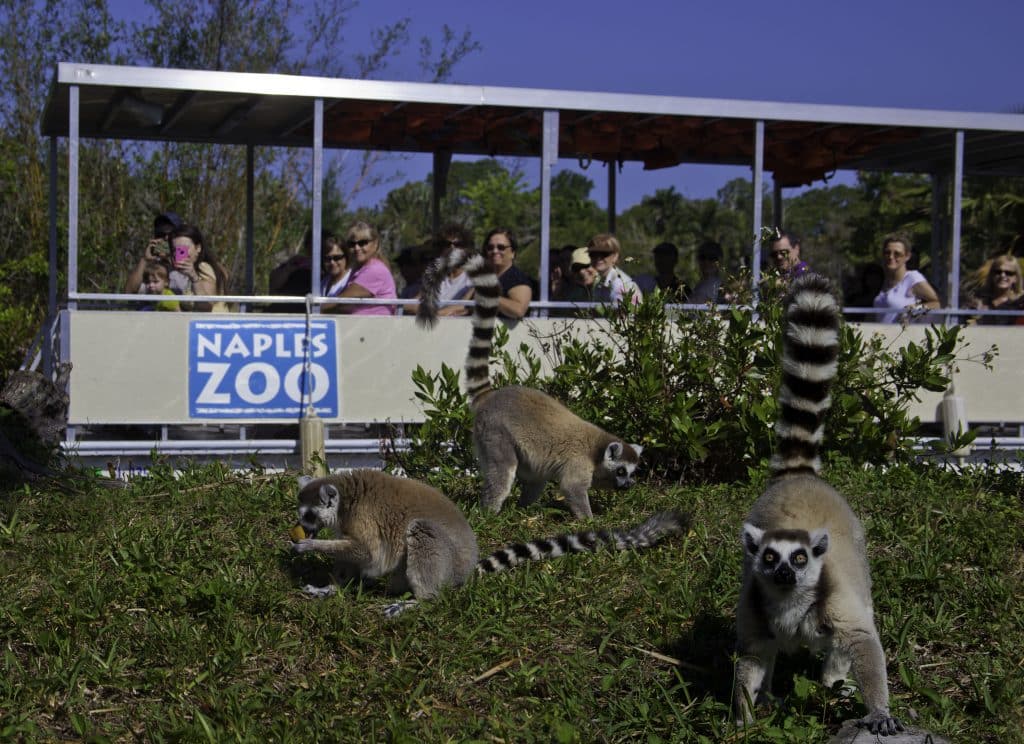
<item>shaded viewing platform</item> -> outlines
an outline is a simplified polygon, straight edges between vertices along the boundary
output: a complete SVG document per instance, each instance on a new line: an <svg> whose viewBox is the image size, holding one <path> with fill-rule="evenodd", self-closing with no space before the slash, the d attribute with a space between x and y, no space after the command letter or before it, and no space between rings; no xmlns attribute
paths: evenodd
<svg viewBox="0 0 1024 744"><path fill-rule="evenodd" d="M774 216L781 223L783 189L816 183L842 169L929 174L934 186L930 281L951 309L959 306L962 189L965 176L1024 176L1024 117L1016 115L341 79L60 63L40 125L50 141L51 218L49 321L36 363L49 374L61 362L71 362L69 424L63 447L96 464L148 458L149 452L277 463L296 462L298 419L305 401L296 400L296 336L305 337L306 317L252 313L255 306L305 299L254 295L254 152L261 147L308 148L313 237L312 293L320 286L324 150L343 149L432 154L434 168L433 221L440 223L440 196L453 154L533 158L540 187L540 276L548 276L552 167L562 159L606 164L609 226L614 232L617 164L639 161L646 168L685 168L687 164L748 165L754 194L752 225L764 224L763 193L770 177ZM115 308L140 300L135 296L80 291L78 261L80 143L84 138L198 143L246 148L246 267L240 294L224 298L239 305L235 314L133 313ZM405 425L423 420L410 377L413 368L461 367L469 331L466 322L448 321L430 334L418 329L408 315L389 318L325 317L314 309L313 330L322 340L316 410L328 425L327 452L332 465L377 461L384 424ZM1000 347L993 372L969 364L955 374L955 393L963 399L966 423L979 428L1004 451L1024 446L1024 344L1019 343L1024 328L979 326L965 329L972 349ZM566 323L542 317L553 307L543 280L530 317L512 328L513 343L537 344L530 328L547 335ZM880 332L899 343L920 337L924 327L864 324L864 332ZM941 430L941 395L928 393L912 412ZM758 236L752 235L749 256L753 283L759 282L763 250ZM57 192L67 193L67 234L59 241ZM935 322L955 322L966 310L933 311ZM235 354L217 344L233 332L240 337ZM59 183L59 157L67 157L67 183ZM67 244L67 265L58 264L58 243ZM257 337L273 340L256 355ZM67 290L56 285L62 269L67 274ZM162 340L156 349L144 343L155 336ZM162 396L146 394L158 385ZM598 321L577 320L581 328Z"/></svg>

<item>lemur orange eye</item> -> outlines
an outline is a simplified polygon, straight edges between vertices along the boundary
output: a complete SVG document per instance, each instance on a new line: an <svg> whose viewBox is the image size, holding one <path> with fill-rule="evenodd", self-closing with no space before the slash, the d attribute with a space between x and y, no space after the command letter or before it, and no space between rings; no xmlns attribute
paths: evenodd
<svg viewBox="0 0 1024 744"><path fill-rule="evenodd" d="M775 562L777 557L773 551L766 551L763 556L763 561L770 564Z"/></svg>
<svg viewBox="0 0 1024 744"><path fill-rule="evenodd" d="M807 561L806 555L802 553L798 553L793 557L792 562L796 565L804 565Z"/></svg>

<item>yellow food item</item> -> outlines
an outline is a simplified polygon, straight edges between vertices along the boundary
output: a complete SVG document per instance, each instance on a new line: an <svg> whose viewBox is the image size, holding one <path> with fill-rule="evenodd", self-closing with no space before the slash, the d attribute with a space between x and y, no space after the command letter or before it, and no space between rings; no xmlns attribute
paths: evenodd
<svg viewBox="0 0 1024 744"><path fill-rule="evenodd" d="M293 542L298 542L306 537L306 533L301 525L295 525L289 532L290 537Z"/></svg>

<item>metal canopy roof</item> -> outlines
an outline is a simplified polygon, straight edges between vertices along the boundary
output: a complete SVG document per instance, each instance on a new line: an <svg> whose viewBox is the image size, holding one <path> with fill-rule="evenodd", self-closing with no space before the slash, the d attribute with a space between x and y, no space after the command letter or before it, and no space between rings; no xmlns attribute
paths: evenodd
<svg viewBox="0 0 1024 744"><path fill-rule="evenodd" d="M751 165L755 156L755 121L765 121L764 166L781 186L796 186L819 180L838 168L903 172L951 172L954 164L954 132L964 131L964 175L1024 175L1024 116L1018 115L785 103L478 86L355 80L263 74L60 63L40 125L44 136L69 135L69 89L79 85L79 137L309 148L313 143L314 99L324 100L323 146L329 148L541 157L544 111L558 111L558 156L563 158L641 162L647 170L691 163Z"/></svg>

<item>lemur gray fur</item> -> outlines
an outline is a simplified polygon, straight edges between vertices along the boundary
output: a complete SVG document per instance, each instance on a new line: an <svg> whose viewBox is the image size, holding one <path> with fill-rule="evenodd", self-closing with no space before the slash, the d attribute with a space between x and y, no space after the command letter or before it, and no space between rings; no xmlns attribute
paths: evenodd
<svg viewBox="0 0 1024 744"><path fill-rule="evenodd" d="M790 652L802 646L825 653L823 684L831 687L851 673L860 688L868 712L857 724L883 736L902 730L902 724L890 714L885 657L874 622L870 577L863 526L842 496L819 476L823 421L831 403L829 387L836 374L839 345L840 308L828 280L809 273L794 280L786 300L779 416L775 428L777 450L771 462L772 480L746 516L741 538L744 550L742 586L737 609L738 658L735 669L734 707L738 725L753 721L752 705L762 696L768 696L777 652Z"/></svg>
<svg viewBox="0 0 1024 744"><path fill-rule="evenodd" d="M472 317L472 334L465 364L466 389L474 416L473 438L474 448L484 484L480 502L487 509L498 513L510 493L514 480L518 479L521 486L520 505L527 506L539 498L547 481L556 481L575 519L592 517L588 489L623 489L632 486L642 447L628 443L577 416L554 398L537 390L520 386L492 387L489 370L500 288L497 276L485 266L483 257L457 248L431 265L424 276L417 319L421 326L432 327L438 319L438 291L443 278L458 268L466 271L474 289L474 311Z"/></svg>
<svg viewBox="0 0 1024 744"><path fill-rule="evenodd" d="M299 524L309 537L293 542L292 549L295 553L322 552L335 558L335 580L387 578L386 591L392 594L412 593L416 600L390 605L384 612L392 617L416 601L434 598L443 587L463 585L474 575L503 571L527 560L544 560L575 552L595 552L605 546L617 550L646 548L684 529L688 520L676 512L658 512L631 529L588 531L509 545L478 561L477 541L470 525L456 505L436 489L415 480L401 478L374 470L356 470L315 479L304 477L299 479L298 512ZM320 597L334 593L335 586L322 587L306 586L303 591ZM312 539L324 527L336 534L333 539Z"/></svg>

